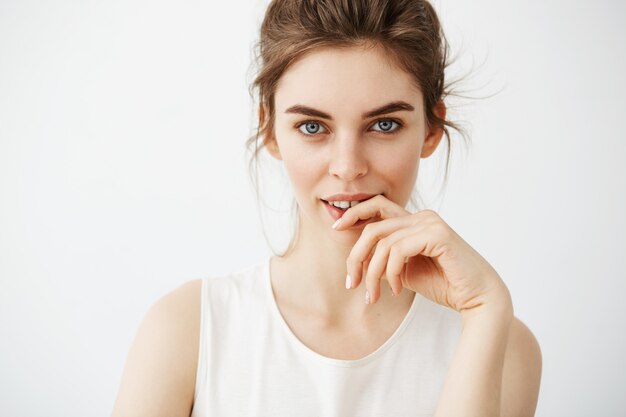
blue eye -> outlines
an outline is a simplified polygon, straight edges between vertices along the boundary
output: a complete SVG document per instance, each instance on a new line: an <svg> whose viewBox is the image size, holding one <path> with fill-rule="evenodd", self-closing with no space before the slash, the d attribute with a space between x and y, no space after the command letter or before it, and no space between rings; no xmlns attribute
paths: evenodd
<svg viewBox="0 0 626 417"><path fill-rule="evenodd" d="M400 129L390 130L394 122L397 126L401 126L399 123L394 120L390 119L379 119L374 125L374 126L378 125L383 128L383 130L378 132L385 133L392 133ZM385 125L388 127L383 127L383 125Z"/></svg>
<svg viewBox="0 0 626 417"><path fill-rule="evenodd" d="M375 122L374 126L379 125L383 130L374 130L374 131L385 134L391 134L395 133L400 130L404 126L400 122L394 119L380 119ZM299 132L305 136L314 136L320 133L325 133L319 131L322 126L319 122L313 121L305 121L305 122L295 125ZM397 126L396 129L392 129L394 122ZM304 126L306 130L305 132L300 128Z"/></svg>
<svg viewBox="0 0 626 417"><path fill-rule="evenodd" d="M319 128L321 125L317 122L312 121L308 121L298 125L298 130L305 135L310 136L320 133ZM306 131L308 132L303 132L300 128L300 127L305 126ZM311 126L313 131L308 130ZM317 128L314 127L317 126Z"/></svg>

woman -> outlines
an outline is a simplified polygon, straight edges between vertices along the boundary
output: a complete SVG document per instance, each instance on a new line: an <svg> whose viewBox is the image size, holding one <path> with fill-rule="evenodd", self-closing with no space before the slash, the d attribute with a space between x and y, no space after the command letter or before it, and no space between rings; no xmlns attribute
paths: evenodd
<svg viewBox="0 0 626 417"><path fill-rule="evenodd" d="M444 74L448 49L435 12L429 2L416 0L276 0L270 4L261 28L260 45L261 69L253 85L259 89L259 134L248 143L264 138L253 157L263 148L283 163L292 184L298 208L297 230L286 252L225 277L190 281L161 299L149 311L140 328L128 358L113 416L367 416L534 416L541 373L541 352L532 332L514 316L511 295L498 273L433 210L406 211L417 176L420 159L431 156L453 122L446 119Z"/></svg>

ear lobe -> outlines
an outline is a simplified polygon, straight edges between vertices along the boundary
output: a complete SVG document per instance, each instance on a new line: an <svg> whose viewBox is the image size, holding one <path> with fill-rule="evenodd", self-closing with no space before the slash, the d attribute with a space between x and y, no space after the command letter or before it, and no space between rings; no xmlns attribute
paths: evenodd
<svg viewBox="0 0 626 417"><path fill-rule="evenodd" d="M443 136L444 132L444 125L431 127L424 140L421 153L421 157L424 158L428 157L435 151L441 140ZM435 107L434 111L437 116L444 120L446 115L446 109L445 105L441 99Z"/></svg>
<svg viewBox="0 0 626 417"><path fill-rule="evenodd" d="M280 150L276 141L277 140L271 139L273 140L268 141L266 145L267 152L271 154L270 155L279 160L282 160L282 155L280 154Z"/></svg>
<svg viewBox="0 0 626 417"><path fill-rule="evenodd" d="M428 157L435 151L443 136L444 131L442 126L439 128L433 128L428 134L424 141L421 152L421 157L424 158Z"/></svg>
<svg viewBox="0 0 626 417"><path fill-rule="evenodd" d="M275 138L272 138L265 140L265 147L270 155L277 159L282 160L282 156L281 156L279 148ZM259 105L258 110L259 126L262 126L266 123L265 118L269 116L269 112L266 105Z"/></svg>

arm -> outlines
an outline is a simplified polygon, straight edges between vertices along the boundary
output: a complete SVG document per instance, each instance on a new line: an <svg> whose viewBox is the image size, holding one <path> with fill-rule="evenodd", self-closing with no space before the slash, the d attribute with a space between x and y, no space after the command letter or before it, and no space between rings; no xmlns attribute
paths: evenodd
<svg viewBox="0 0 626 417"><path fill-rule="evenodd" d="M542 369L542 356L540 347L532 332L516 317L512 323L505 360L503 372L503 380L501 409L503 417L533 417L537 406Z"/></svg>
<svg viewBox="0 0 626 417"><path fill-rule="evenodd" d="M188 417L191 413L194 397L199 337L200 309L200 290L201 280L192 280L182 285L157 301L148 311L139 328L127 358L116 402L111 417L183 416Z"/></svg>
<svg viewBox="0 0 626 417"><path fill-rule="evenodd" d="M485 309L469 316L463 316L463 327L462 334L446 378L435 416L475 417L533 417L535 412L541 375L541 353L538 343L528 328L512 314L512 309Z"/></svg>

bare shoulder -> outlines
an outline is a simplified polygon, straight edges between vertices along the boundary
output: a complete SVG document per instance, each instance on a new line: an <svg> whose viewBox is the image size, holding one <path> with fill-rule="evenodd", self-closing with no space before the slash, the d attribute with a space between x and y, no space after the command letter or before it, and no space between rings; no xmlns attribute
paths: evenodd
<svg viewBox="0 0 626 417"><path fill-rule="evenodd" d="M113 417L133 416L189 416L193 405L198 352L201 302L200 298L202 279L193 279L182 284L156 301L148 310L140 325L127 357L117 398L112 414Z"/></svg>
<svg viewBox="0 0 626 417"><path fill-rule="evenodd" d="M542 369L542 355L540 345L531 330L515 316L511 325L503 369L501 415L507 417L531 417L535 415L539 392Z"/></svg>

